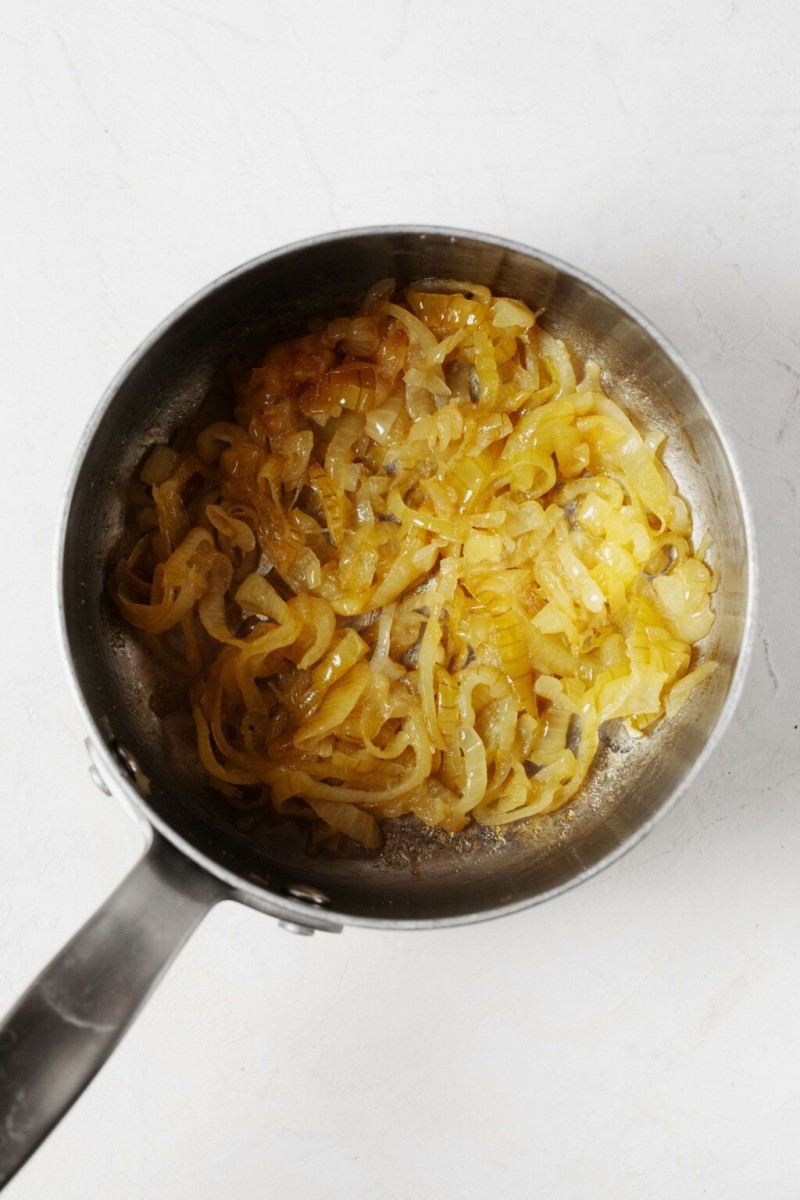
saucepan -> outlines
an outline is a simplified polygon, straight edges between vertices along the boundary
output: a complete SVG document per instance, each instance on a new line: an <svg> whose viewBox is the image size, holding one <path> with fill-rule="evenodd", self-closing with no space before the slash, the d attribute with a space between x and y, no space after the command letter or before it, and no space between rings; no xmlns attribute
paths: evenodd
<svg viewBox="0 0 800 1200"><path fill-rule="evenodd" d="M347 923L387 930L442 928L517 912L590 878L641 839L693 778L712 752L738 699L753 627L754 565L752 536L742 485L710 403L688 367L649 322L589 276L545 254L502 239L439 228L370 228L311 239L253 260L211 284L166 320L133 355L105 393L80 446L63 516L59 587L63 641L75 696L87 724L94 780L123 801L148 831L148 849L118 889L31 986L0 1028L0 1184L11 1177L93 1078L189 934L216 902L232 898L272 916L293 933L337 932ZM608 385L632 413L667 433L665 459L693 511L696 534L710 533L719 577L714 625L706 649L720 667L677 716L636 741L607 728L590 776L567 816L559 813L498 831L470 828L452 836L399 818L386 823L384 850L309 854L304 837L292 823L233 815L199 775L184 718L158 704L159 689L168 684L109 602L106 575L123 527L125 487L148 450L211 401L224 362L305 330L308 318L354 312L370 285L388 276L402 284L430 276L472 280L544 310L543 324L581 355L599 361Z"/></svg>

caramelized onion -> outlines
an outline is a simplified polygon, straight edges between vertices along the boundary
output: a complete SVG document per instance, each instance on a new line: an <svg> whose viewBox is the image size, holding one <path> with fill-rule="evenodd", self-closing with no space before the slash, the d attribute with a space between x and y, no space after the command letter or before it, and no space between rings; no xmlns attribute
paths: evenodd
<svg viewBox="0 0 800 1200"><path fill-rule="evenodd" d="M466 281L439 279L413 283L399 298L392 280L375 284L360 313L317 323L308 335L272 348L249 371L237 368L231 420L206 425L177 448L153 446L138 476L131 519L132 549L118 558L110 585L120 611L189 689L200 760L214 786L238 806L272 805L374 849L381 845L380 820L407 813L452 832L474 821L494 827L557 810L580 790L598 746L600 722L617 718L637 735L665 714L670 719L715 670L712 660L697 662L693 646L711 630L716 576L707 561L708 537L693 552L691 513L660 457L664 434L639 427L604 390L596 363L580 364L526 304Z"/></svg>

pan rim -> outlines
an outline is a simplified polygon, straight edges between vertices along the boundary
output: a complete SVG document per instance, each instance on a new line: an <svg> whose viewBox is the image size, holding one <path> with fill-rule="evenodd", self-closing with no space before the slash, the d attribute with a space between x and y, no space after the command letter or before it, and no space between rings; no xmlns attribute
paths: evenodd
<svg viewBox="0 0 800 1200"><path fill-rule="evenodd" d="M642 841L694 783L721 741L741 698L754 644L759 582L754 520L740 467L718 413L702 382L671 342L647 317L605 284L559 257L511 239L455 227L392 224L359 227L315 235L281 246L254 257L209 282L167 315L138 345L114 375L91 414L73 454L58 524L55 578L60 650L73 697L109 776L137 818L156 830L190 860L231 888L236 898L273 915L320 927L344 924L367 928L404 930L446 928L477 923L516 913L549 900L597 876ZM575 279L614 304L655 342L693 389L713 427L730 470L739 507L747 555L747 594L739 652L723 707L700 753L664 803L620 844L578 874L535 896L455 915L424 917L365 916L341 911L332 906L314 910L312 923L309 905L227 870L179 835L143 798L123 773L89 707L78 678L69 640L64 593L66 539L78 478L89 447L113 399L123 382L169 329L197 305L248 272L271 261L325 244L374 236L467 239L526 256Z"/></svg>

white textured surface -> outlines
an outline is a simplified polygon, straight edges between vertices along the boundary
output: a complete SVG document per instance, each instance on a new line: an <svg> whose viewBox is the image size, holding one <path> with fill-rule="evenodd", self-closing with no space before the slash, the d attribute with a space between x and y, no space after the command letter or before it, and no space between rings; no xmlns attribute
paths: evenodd
<svg viewBox="0 0 800 1200"><path fill-rule="evenodd" d="M501 922L440 934L289 937L266 918L231 904L217 909L195 937L106 1069L7 1192L17 1200L270 1197L292 1200L504 1197L573 1200L693 1197L792 1200L800 1194L800 921L798 503L800 346L798 8L788 1L724 0L672 4L344 2L7 0L0 10L0 211L3 249L0 302L4 506L0 622L4 637L1 730L4 782L0 819L0 1008L4 1008L133 863L141 844L126 816L88 783L80 723L58 662L52 587L53 533L71 450L102 388L140 338L186 295L240 260L308 233L384 221L443 223L502 233L579 263L637 304L680 346L717 401L748 482L757 521L763 588L759 634L746 696L723 744L691 793L642 846L600 878L550 905Z"/></svg>

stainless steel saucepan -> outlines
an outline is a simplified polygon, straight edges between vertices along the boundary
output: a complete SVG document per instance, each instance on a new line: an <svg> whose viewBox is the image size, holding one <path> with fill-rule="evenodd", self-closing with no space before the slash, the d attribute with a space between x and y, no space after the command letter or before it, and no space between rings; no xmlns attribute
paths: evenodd
<svg viewBox="0 0 800 1200"><path fill-rule="evenodd" d="M0 1027L0 1185L13 1175L91 1080L187 937L217 901L231 897L273 916L294 932L335 931L350 923L386 930L444 927L514 913L589 878L639 840L693 778L716 744L738 697L753 626L753 547L743 490L709 401L685 364L649 323L600 284L546 255L503 240L437 228L374 228L312 239L249 262L206 288L165 321L131 358L107 390L83 439L67 499L62 535L60 594L63 639L76 696L88 725L94 770L149 829L149 849L107 902L40 975ZM507 826L500 836L472 828L452 837L399 820L387 823L385 851L308 856L303 836L288 822L233 817L222 798L205 785L194 761L192 732L162 699L168 683L112 609L105 584L108 562L122 531L125 485L149 448L209 403L225 360L303 331L308 317L344 315L357 307L370 284L392 275L400 284L430 276L474 280L546 311L542 322L582 355L599 360L610 388L642 420L667 432L666 460L692 508L697 532L711 531L720 580L709 650L721 668L676 718L635 743L611 728L569 820L559 813L522 828Z"/></svg>

